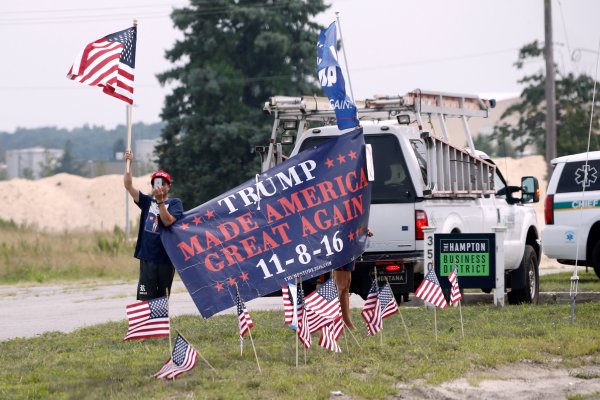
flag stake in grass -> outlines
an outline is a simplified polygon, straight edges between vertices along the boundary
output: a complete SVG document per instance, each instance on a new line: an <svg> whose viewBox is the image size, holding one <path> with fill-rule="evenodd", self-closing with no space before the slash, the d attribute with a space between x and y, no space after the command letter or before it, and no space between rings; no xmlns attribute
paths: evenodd
<svg viewBox="0 0 600 400"><path fill-rule="evenodd" d="M247 331L249 335L252 346L257 364L258 369L260 374L261 373L262 373L254 342L253 343L253 338L251 332L251 330L252 324L250 320L250 324L251 325L247 326ZM237 294L238 314L238 327L239 325L240 318L239 314L239 310L240 304L243 304L239 291L239 286L238 288L237 282L235 285ZM243 341L243 334L241 330L240 331L240 340ZM244 304L243 307L243 311L246 312L246 309Z"/></svg>
<svg viewBox="0 0 600 400"><path fill-rule="evenodd" d="M169 288L166 288L167 311L167 312L169 320L170 321L170 302L169 304L170 297L170 293ZM173 349L172 338L170 326L170 323L169 324L169 353L170 355Z"/></svg>
<svg viewBox="0 0 600 400"><path fill-rule="evenodd" d="M203 361L214 371L216 371L216 370L205 358L200 352L201 351L196 350L196 352ZM178 334L179 335L191 345L191 341L190 343L177 329L176 331ZM198 347L196 347L194 348L198 349Z"/></svg>
<svg viewBox="0 0 600 400"><path fill-rule="evenodd" d="M413 344L411 339L410 336L409 331L403 316L401 312L399 306L398 308L398 313L400 317L409 343L411 345ZM389 284L389 282L386 276L385 278L386 284L390 285Z"/></svg>
<svg viewBox="0 0 600 400"><path fill-rule="evenodd" d="M461 330L462 338L464 338L464 328L461 302L462 304L462 294L461 294L458 282L458 269L456 264L453 268L449 274L448 279L451 284L450 299L450 305L453 305L458 302L460 318L461 326Z"/></svg>

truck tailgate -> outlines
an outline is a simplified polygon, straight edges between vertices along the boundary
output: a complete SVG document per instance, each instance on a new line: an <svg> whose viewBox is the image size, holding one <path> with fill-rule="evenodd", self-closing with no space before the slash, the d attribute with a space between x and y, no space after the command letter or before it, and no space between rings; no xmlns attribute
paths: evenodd
<svg viewBox="0 0 600 400"><path fill-rule="evenodd" d="M412 251L416 250L415 231L415 208L414 203L399 203L391 204L371 204L370 209L369 224L369 228L373 231L374 235L368 239L367 244L366 252L389 252Z"/></svg>

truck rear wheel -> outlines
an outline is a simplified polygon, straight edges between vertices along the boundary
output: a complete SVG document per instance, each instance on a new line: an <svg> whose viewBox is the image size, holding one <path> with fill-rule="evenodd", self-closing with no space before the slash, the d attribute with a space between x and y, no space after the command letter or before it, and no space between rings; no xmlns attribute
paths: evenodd
<svg viewBox="0 0 600 400"><path fill-rule="evenodd" d="M600 278L600 241L595 244L595 245L593 249L592 256L592 265L595 272L598 278Z"/></svg>
<svg viewBox="0 0 600 400"><path fill-rule="evenodd" d="M515 304L530 303L537 304L539 299L539 276L537 254L531 245L526 245L525 247L524 256L518 269L512 272L514 278L510 280L517 283L520 279L524 279L524 287L516 289L513 288L508 294L508 304Z"/></svg>

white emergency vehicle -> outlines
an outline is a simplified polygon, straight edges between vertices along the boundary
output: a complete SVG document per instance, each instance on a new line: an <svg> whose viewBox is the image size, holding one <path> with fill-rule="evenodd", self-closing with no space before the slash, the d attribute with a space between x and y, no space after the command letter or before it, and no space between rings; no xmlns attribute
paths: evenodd
<svg viewBox="0 0 600 400"><path fill-rule="evenodd" d="M545 226L542 233L545 254L561 263L574 265L576 261L579 266L592 266L596 274L600 278L600 151L576 154L560 157L551 161L554 169L548 184L547 195L545 201Z"/></svg>
<svg viewBox="0 0 600 400"><path fill-rule="evenodd" d="M379 96L356 103L366 142L372 149L375 177L372 189L369 226L374 233L368 242L366 251L358 261L353 275L351 291L365 298L371 285L373 267L377 266L377 276L390 282L397 299L407 300L423 278L423 227L435 226L435 233L492 233L492 227L503 226L507 229L504 235L504 271L509 303L537 302L539 293L538 270L541 250L535 212L529 204L539 200L538 180L534 177L523 177L521 186L508 186L493 162L483 152L475 151L468 123L470 117L487 117L492 102L471 96L417 90L402 96ZM293 144L290 157L343 132L336 127L334 112L326 98L310 97L298 98L278 96L269 99L263 110L275 118L269 146L260 147L256 149L261 156L263 172L285 159L284 146ZM446 122L449 117L461 120L465 141L471 150L451 144ZM441 130L438 135L424 128L434 119ZM513 196L517 192L522 192L520 197Z"/></svg>

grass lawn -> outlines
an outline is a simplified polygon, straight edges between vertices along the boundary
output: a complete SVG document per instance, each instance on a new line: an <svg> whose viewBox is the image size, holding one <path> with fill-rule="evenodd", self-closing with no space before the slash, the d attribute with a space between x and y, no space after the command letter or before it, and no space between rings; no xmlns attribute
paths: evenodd
<svg viewBox="0 0 600 400"><path fill-rule="evenodd" d="M424 307L400 308L410 334L410 343L398 314L385 319L383 346L380 337L367 337L363 326L355 332L358 344L347 333L340 338L342 354L335 354L318 347L318 334L313 335L313 347L308 350L305 364L303 350L299 351L300 367L295 367L295 336L283 323L282 312L251 312L255 325L252 334L263 373L258 372L251 343L247 335L241 357L236 316L218 316L205 320L195 316L173 317L171 329L180 331L201 354L217 369L215 373L200 360L195 368L173 381L158 380L152 377L169 357L169 340L165 338L126 342L122 340L127 327L126 322L108 323L82 329L69 334L48 333L36 338L11 340L0 343L0 399L82 399L86 398L135 399L182 399L186 398L213 399L325 399L333 391L341 391L355 398L386 398L395 394L397 382L413 382L420 377L431 385L497 366L521 361L567 368L600 363L600 303L578 304L575 323L569 323L569 307L565 305L510 306L501 309L488 305L462 307L465 337L461 337L459 308L437 310L438 340L434 334L434 312ZM360 321L359 310L353 310L356 322Z"/></svg>

